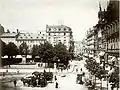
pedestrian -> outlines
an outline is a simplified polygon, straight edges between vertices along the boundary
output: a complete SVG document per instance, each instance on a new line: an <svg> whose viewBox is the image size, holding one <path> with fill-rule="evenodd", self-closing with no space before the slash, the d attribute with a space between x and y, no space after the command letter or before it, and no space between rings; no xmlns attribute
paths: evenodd
<svg viewBox="0 0 120 90"><path fill-rule="evenodd" d="M7 74L8 70L8 68L6 71Z"/></svg>
<svg viewBox="0 0 120 90"><path fill-rule="evenodd" d="M56 82L57 78L55 75L55 80Z"/></svg>
<svg viewBox="0 0 120 90"><path fill-rule="evenodd" d="M76 72L78 72L78 68L77 67Z"/></svg>
<svg viewBox="0 0 120 90"><path fill-rule="evenodd" d="M5 72L3 72L3 77L5 77Z"/></svg>
<svg viewBox="0 0 120 90"><path fill-rule="evenodd" d="M43 66L42 62L41 64L41 68Z"/></svg>
<svg viewBox="0 0 120 90"><path fill-rule="evenodd" d="M19 73L19 68L17 71L18 75Z"/></svg>
<svg viewBox="0 0 120 90"><path fill-rule="evenodd" d="M56 82L55 88L58 88L58 83Z"/></svg>
<svg viewBox="0 0 120 90"><path fill-rule="evenodd" d="M17 83L16 79L13 81L15 88Z"/></svg>

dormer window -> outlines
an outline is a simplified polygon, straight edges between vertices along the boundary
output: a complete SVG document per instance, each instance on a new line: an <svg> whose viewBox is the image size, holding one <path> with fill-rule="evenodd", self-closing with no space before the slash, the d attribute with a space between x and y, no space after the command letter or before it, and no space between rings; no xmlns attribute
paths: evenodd
<svg viewBox="0 0 120 90"><path fill-rule="evenodd" d="M66 28L64 28L64 31L66 31Z"/></svg>
<svg viewBox="0 0 120 90"><path fill-rule="evenodd" d="M50 37L50 32L49 35Z"/></svg>
<svg viewBox="0 0 120 90"><path fill-rule="evenodd" d="M24 37L19 37L22 39Z"/></svg>
<svg viewBox="0 0 120 90"><path fill-rule="evenodd" d="M59 27L59 32L61 30Z"/></svg>
<svg viewBox="0 0 120 90"><path fill-rule="evenodd" d="M69 28L69 31L71 31L71 28Z"/></svg>

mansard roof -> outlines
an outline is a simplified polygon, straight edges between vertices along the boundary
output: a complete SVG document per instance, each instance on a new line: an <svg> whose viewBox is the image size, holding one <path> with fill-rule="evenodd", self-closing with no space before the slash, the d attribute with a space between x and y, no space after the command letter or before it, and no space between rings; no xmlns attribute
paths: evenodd
<svg viewBox="0 0 120 90"><path fill-rule="evenodd" d="M46 35L45 34L35 33L20 33L17 39L18 40L39 40L47 38L46 37Z"/></svg>
<svg viewBox="0 0 120 90"><path fill-rule="evenodd" d="M72 32L71 28L67 26L63 25L46 25L46 28L52 29L50 28L56 29L58 30L46 30L46 32L58 32L59 31L59 33L62 32ZM58 29L62 29L60 30Z"/></svg>
<svg viewBox="0 0 120 90"><path fill-rule="evenodd" d="M1 38L14 38L19 34L17 33L3 33L1 36Z"/></svg>

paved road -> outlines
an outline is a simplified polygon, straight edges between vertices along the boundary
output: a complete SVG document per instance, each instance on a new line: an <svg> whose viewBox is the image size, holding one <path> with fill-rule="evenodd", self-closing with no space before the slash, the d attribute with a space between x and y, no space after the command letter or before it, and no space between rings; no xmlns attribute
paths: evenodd
<svg viewBox="0 0 120 90"><path fill-rule="evenodd" d="M51 71L55 72L54 74L58 75L57 76L58 80L56 81L59 83L59 87L58 90L88 90L84 85L76 84L76 78L77 74L76 72L76 68L80 69L82 68L85 72L84 68L84 64L83 66L84 62L83 61L79 62L80 61L74 61L72 62L71 63L71 69L67 72L68 71L63 71L62 73L60 72L56 74L56 72L54 69L51 69ZM54 83L50 83L46 86L48 87L42 88L34 87L36 88L28 87L23 87L23 85L21 81L19 80L18 79L17 87L16 89L14 88L13 83L5 84L3 84L5 85L1 87L0 90L15 90L13 89L17 90L56 90L55 85L55 81ZM23 69L19 71L25 73L27 72L30 73L37 70L38 71L43 71L43 69L38 69L40 70L36 69ZM9 69L10 72L17 72L15 71L19 69ZM62 75L66 75L66 77L61 77ZM10 86L9 87L5 86L6 85ZM6 69L2 69L3 71ZM48 68L47 70L49 70ZM78 72L79 74L79 71Z"/></svg>

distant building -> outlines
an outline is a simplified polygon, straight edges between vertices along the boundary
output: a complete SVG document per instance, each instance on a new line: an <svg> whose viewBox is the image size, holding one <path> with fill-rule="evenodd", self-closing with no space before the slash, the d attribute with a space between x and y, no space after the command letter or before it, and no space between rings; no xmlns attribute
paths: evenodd
<svg viewBox="0 0 120 90"><path fill-rule="evenodd" d="M27 44L29 49L31 49L33 45L39 45L41 42L43 44L46 40L46 34L40 33L42 32L36 33L22 33L17 30L17 32L11 32L13 33L7 32L3 33L1 36L1 40L7 44L10 42L14 42L12 43L16 44L17 48L18 47L24 42Z"/></svg>
<svg viewBox="0 0 120 90"><path fill-rule="evenodd" d="M30 50L33 46L34 45L40 45L41 42L43 45L46 40L46 34L42 34L41 32L37 33L19 33L18 37L16 38L17 46L20 46L24 41L28 46Z"/></svg>
<svg viewBox="0 0 120 90"><path fill-rule="evenodd" d="M33 33L25 32L23 33L18 31L18 30L17 28L17 32L12 32L12 34L9 30L1 35L1 40L7 44L10 42L13 42L18 48L23 42L27 42L25 43L27 44L29 49L30 49L34 46L32 45L40 45L40 43L44 44L45 41L47 41L53 45L53 46L59 43L60 42L64 44L65 46L66 44L66 46L69 51L69 52L73 52L74 50L74 44L72 32L71 28L66 26L62 25L48 26L47 24L46 28L46 32Z"/></svg>
<svg viewBox="0 0 120 90"><path fill-rule="evenodd" d="M7 44L9 44L9 42L13 42L14 44L18 44L16 42L17 36L18 38L18 33L3 33L1 36L1 40Z"/></svg>
<svg viewBox="0 0 120 90"><path fill-rule="evenodd" d="M84 48L84 47L81 41L75 41L74 44L74 52L76 56L83 54L84 50L83 52Z"/></svg>
<svg viewBox="0 0 120 90"><path fill-rule="evenodd" d="M59 43L60 42L67 46L67 50L68 49L73 45L73 40L72 29L71 28L64 25L46 25L46 31L47 37L47 41L53 45L53 46Z"/></svg>
<svg viewBox="0 0 120 90"><path fill-rule="evenodd" d="M119 51L120 50L119 45L120 41L118 40L120 39L119 36L119 30L120 32L119 27L119 2L120 4L119 0L110 0L109 4L108 4L106 12L104 9L104 14L100 14L102 15L100 16L104 18L101 18L99 27L100 26L101 27L102 35L102 43L103 49L105 52L105 63L106 63L112 66L116 65L118 65ZM109 60L109 57L115 57L115 59L111 60L113 59ZM110 63L111 62L113 63ZM114 62L114 65L113 64Z"/></svg>
<svg viewBox="0 0 120 90"><path fill-rule="evenodd" d="M4 28L0 23L0 34L1 36L4 32Z"/></svg>
<svg viewBox="0 0 120 90"><path fill-rule="evenodd" d="M87 32L86 39L87 37L87 53L90 55L94 55L94 50L95 52L94 46L95 40L94 33L94 29L89 29Z"/></svg>

